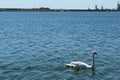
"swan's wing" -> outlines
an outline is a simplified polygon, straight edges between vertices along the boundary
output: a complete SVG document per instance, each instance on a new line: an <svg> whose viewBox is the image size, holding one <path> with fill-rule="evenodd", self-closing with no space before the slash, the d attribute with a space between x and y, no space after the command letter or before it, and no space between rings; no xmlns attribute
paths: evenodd
<svg viewBox="0 0 120 80"><path fill-rule="evenodd" d="M83 67L90 68L91 66L83 62L71 62L72 65L77 65L75 66Z"/></svg>
<svg viewBox="0 0 120 80"><path fill-rule="evenodd" d="M77 68L86 69L91 68L91 66L83 62L72 62L68 64L65 65L68 67L72 67Z"/></svg>
<svg viewBox="0 0 120 80"><path fill-rule="evenodd" d="M78 65L78 64L81 65L89 65L83 62L71 62L71 64Z"/></svg>

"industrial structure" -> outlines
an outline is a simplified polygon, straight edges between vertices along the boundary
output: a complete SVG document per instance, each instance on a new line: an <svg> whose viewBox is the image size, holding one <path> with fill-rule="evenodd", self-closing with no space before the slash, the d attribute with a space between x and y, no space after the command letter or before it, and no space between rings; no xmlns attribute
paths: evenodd
<svg viewBox="0 0 120 80"><path fill-rule="evenodd" d="M117 6L117 10L120 10L120 5L119 0L118 1Z"/></svg>
<svg viewBox="0 0 120 80"><path fill-rule="evenodd" d="M101 8L102 9L98 8L98 7L99 6L95 5L95 10L114 10L120 11L120 4L119 0L118 0L116 9L104 9L102 5Z"/></svg>

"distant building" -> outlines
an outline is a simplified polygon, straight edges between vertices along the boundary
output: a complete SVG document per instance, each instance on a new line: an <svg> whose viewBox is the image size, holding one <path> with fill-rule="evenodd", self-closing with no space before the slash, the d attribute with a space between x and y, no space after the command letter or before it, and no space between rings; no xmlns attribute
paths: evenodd
<svg viewBox="0 0 120 80"><path fill-rule="evenodd" d="M88 10L91 10L89 7Z"/></svg>
<svg viewBox="0 0 120 80"><path fill-rule="evenodd" d="M117 6L117 10L120 10L120 5L119 0L118 1Z"/></svg>
<svg viewBox="0 0 120 80"><path fill-rule="evenodd" d="M98 10L98 8L96 4L95 6L95 10Z"/></svg>
<svg viewBox="0 0 120 80"><path fill-rule="evenodd" d="M102 5L101 8L102 11L104 9Z"/></svg>

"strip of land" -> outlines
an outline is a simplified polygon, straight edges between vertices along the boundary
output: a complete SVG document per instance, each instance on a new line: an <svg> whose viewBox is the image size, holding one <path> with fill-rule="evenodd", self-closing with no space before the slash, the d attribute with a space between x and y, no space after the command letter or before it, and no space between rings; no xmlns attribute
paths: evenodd
<svg viewBox="0 0 120 80"><path fill-rule="evenodd" d="M16 12L17 11L22 12L20 11L27 12L74 12L87 11L95 11L93 12L98 11L104 12L109 11L120 11L120 10L114 9L57 9L43 8L27 8L29 9L25 8L0 8L0 12Z"/></svg>

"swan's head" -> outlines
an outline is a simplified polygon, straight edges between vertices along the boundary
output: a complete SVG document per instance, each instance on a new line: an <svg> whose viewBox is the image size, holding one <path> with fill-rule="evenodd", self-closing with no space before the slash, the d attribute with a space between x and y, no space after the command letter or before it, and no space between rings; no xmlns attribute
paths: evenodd
<svg viewBox="0 0 120 80"><path fill-rule="evenodd" d="M94 51L92 52L93 56L94 54L97 55L97 53L98 52Z"/></svg>

